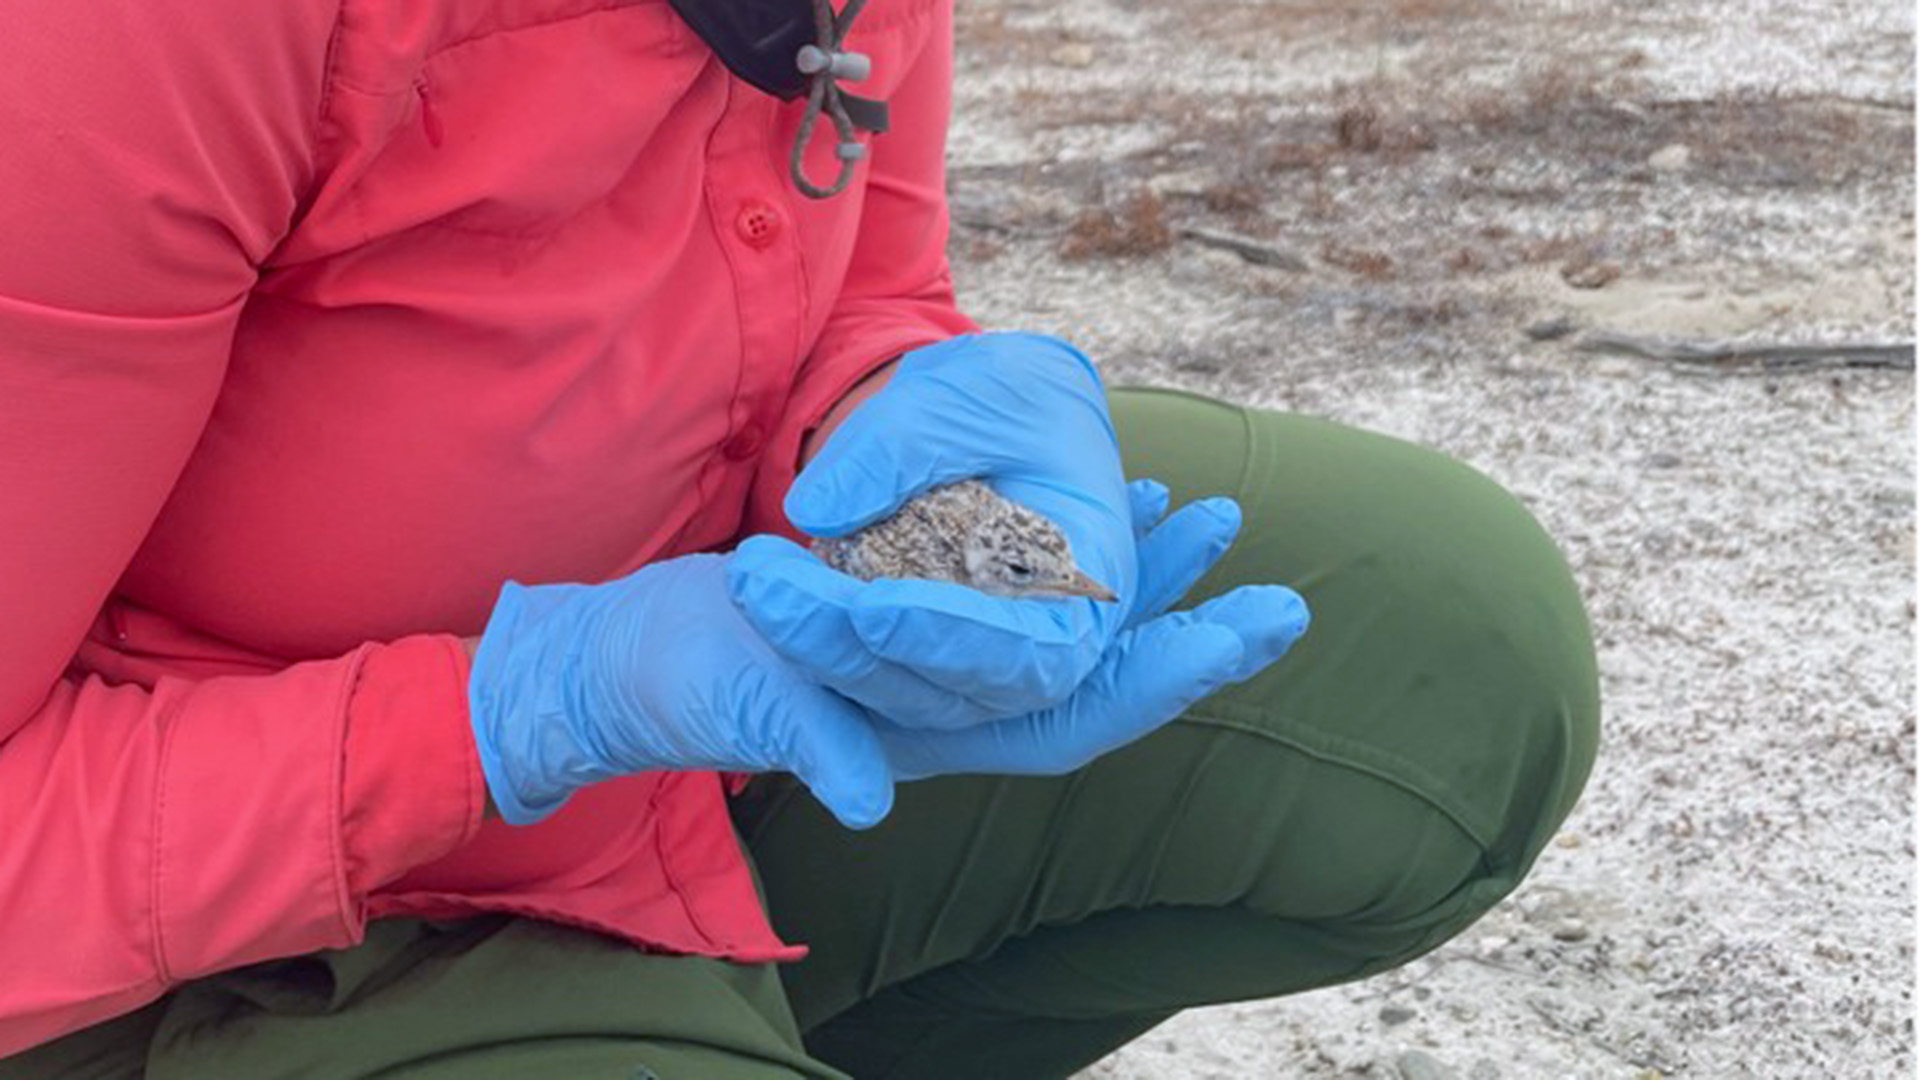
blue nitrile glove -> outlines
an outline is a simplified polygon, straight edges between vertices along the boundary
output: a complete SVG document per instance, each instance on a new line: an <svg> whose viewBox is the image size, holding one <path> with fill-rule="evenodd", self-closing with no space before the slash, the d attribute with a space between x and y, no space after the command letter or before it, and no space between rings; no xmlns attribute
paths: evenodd
<svg viewBox="0 0 1920 1080"><path fill-rule="evenodd" d="M804 549L777 537L761 536L742 543L729 569L729 591L750 621L780 654L813 678L904 728L958 729L1018 714L996 699L982 699L970 675L978 667L1006 670L1038 665L1035 645L1014 632L974 635L965 647L942 651L937 637L916 652L917 665L901 663L877 654L868 642L868 622L877 610L879 625L891 634L901 617L896 607L903 586L919 596L919 604L943 603L946 612L963 611L984 597L962 586L927 582L864 583L830 569ZM1165 611L1203 575L1232 544L1241 522L1240 510L1230 498L1196 500L1161 523L1169 499L1165 486L1144 479L1127 487L1130 529L1138 538L1138 598L1126 626L1130 627ZM1037 605L1070 601L1025 601Z"/></svg>
<svg viewBox="0 0 1920 1080"><path fill-rule="evenodd" d="M891 806L892 776L869 716L846 699L811 681L778 657L737 611L725 592L726 556L693 555L656 563L608 584L505 585L477 649L468 688L473 727L490 793L505 820L526 825L554 812L577 788L617 776L651 770L791 771L845 824L860 829L878 822Z"/></svg>
<svg viewBox="0 0 1920 1080"><path fill-rule="evenodd" d="M1190 611L1162 615L1121 633L1097 667L1064 704L1040 712L957 730L914 730L875 719L891 772L897 782L961 773L1056 775L1069 772L1162 726L1223 685L1247 679L1278 659L1307 628L1306 605L1294 591L1275 584L1239 587Z"/></svg>
<svg viewBox="0 0 1920 1080"><path fill-rule="evenodd" d="M729 556L697 555L656 563L606 585L505 586L479 646L469 684L473 728L490 792L506 821L524 825L550 814L581 786L633 772L684 769L793 772L844 823L857 829L877 823L891 807L893 782L952 772L1063 773L1158 726L1225 682L1245 678L1278 657L1305 627L1305 608L1291 591L1269 586L1243 588L1188 613L1165 616L1128 629L1074 697L1054 709L958 731L914 731L888 723L816 683L774 653L725 596ZM1143 595L1170 604L1222 546L1216 530L1188 507L1141 542ZM1153 512L1151 495L1133 504Z"/></svg>
<svg viewBox="0 0 1920 1080"><path fill-rule="evenodd" d="M1140 534L1139 597L1132 620L1090 676L1064 704L1037 713L962 729L916 730L875 719L893 776L901 781L954 773L1053 774L1068 772L1161 726L1225 683L1246 680L1278 659L1306 630L1309 619L1304 601L1290 589L1275 585L1243 586L1187 612L1161 614L1190 588L1230 544L1241 517L1232 499L1201 499L1159 522L1167 507L1167 489L1151 480L1134 482L1129 491L1135 530Z"/></svg>
<svg viewBox="0 0 1920 1080"><path fill-rule="evenodd" d="M872 657L842 664L883 663L974 703L974 718L1015 716L1060 703L1088 675L1125 624L1137 594L1134 535L1118 447L1099 376L1087 357L1060 339L1035 334L999 333L962 337L908 352L887 385L852 411L797 478L784 503L793 525L814 536L841 536L887 516L912 497L943 483L980 476L1002 494L1039 511L1063 529L1079 567L1118 596L1117 603L1082 599L1037 601L990 597L972 590L921 582L883 581L868 585L851 617L860 647ZM937 722L963 722L956 714Z"/></svg>

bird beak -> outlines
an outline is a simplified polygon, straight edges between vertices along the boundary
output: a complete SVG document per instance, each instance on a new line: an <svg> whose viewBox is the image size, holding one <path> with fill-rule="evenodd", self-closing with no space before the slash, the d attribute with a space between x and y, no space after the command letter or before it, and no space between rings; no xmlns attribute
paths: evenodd
<svg viewBox="0 0 1920 1080"><path fill-rule="evenodd" d="M1057 587L1056 595L1074 597L1085 597L1104 602L1116 602L1119 598L1110 590L1081 572L1076 570L1069 581Z"/></svg>

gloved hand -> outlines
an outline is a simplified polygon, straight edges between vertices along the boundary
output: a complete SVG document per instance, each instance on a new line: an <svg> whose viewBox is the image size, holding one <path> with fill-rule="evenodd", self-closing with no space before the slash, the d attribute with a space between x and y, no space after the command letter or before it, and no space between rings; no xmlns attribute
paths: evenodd
<svg viewBox="0 0 1920 1080"><path fill-rule="evenodd" d="M957 773L1056 774L1067 772L1156 729L1225 683L1244 681L1276 661L1306 630L1310 616L1300 595L1279 585L1243 586L1186 612L1164 614L1226 550L1241 522L1238 507L1230 498L1199 500L1161 522L1169 498L1166 487L1146 479L1129 486L1131 513L1140 538L1139 597L1128 625L1093 672L1064 704L1037 713L961 729L912 730L879 718L875 721L896 781Z"/></svg>
<svg viewBox="0 0 1920 1080"><path fill-rule="evenodd" d="M912 497L943 483L980 476L1003 495L1043 513L1063 530L1081 569L1119 596L1118 603L1082 599L1035 601L990 597L968 589L917 582L875 582L861 592L851 646L869 655L836 657L838 671L879 664L907 679L922 679L973 703L974 709L946 712L927 721L950 725L1023 714L1061 703L1088 675L1126 624L1136 597L1137 558L1118 446L1098 374L1086 356L1056 338L1018 332L964 336L907 353L889 383L850 413L796 480L784 503L794 526L814 536L840 536L887 516ZM897 692L857 692L842 681L835 686L904 723ZM785 656L798 656L775 634ZM755 617L764 631L776 619Z"/></svg>
<svg viewBox="0 0 1920 1080"><path fill-rule="evenodd" d="M576 790L590 783L650 770L791 771L846 825L863 828L880 820L891 806L891 772L870 718L850 701L810 681L775 654L739 614L725 593L726 555L691 555L645 566L627 577L599 585L504 585L477 649L468 686L473 730L490 792L505 821L528 825L554 812Z"/></svg>
<svg viewBox="0 0 1920 1080"><path fill-rule="evenodd" d="M775 654L726 598L727 563L737 555L674 558L604 585L505 586L481 641L468 687L474 731L491 795L508 822L526 825L553 812L580 786L637 771L687 769L793 772L845 825L863 829L886 816L895 781L953 772L1062 772L1153 729L1226 681L1247 677L1279 656L1305 627L1305 608L1291 591L1269 586L1244 588L1190 612L1154 619L1127 631L1075 696L1055 709L959 731L914 731L884 721L816 683ZM1218 546L1218 532L1189 507L1143 541L1142 594L1170 604L1209 560L1194 551Z"/></svg>
<svg viewBox="0 0 1920 1080"><path fill-rule="evenodd" d="M1061 600L1003 601L955 584L917 581L860 581L832 570L805 549L775 536L756 536L740 545L729 568L729 590L744 614L780 655L811 677L903 728L960 729L1037 710L1025 707L1031 684L1045 681L1064 642L1059 632L1067 622L1003 622L1003 604L1046 608L1084 602ZM1242 520L1237 504L1223 497L1195 501L1161 524L1169 499L1165 486L1144 479L1126 487L1129 530L1138 539L1137 598L1125 628L1166 610L1212 566L1233 542ZM1028 673L1007 691L995 678L1009 672Z"/></svg>

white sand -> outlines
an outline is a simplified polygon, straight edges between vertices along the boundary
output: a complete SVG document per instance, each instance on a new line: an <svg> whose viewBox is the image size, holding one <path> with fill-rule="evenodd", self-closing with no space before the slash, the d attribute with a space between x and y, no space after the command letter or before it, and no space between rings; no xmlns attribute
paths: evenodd
<svg viewBox="0 0 1920 1080"><path fill-rule="evenodd" d="M1699 373L1665 362L1581 354L1570 343L1588 328L1750 341L1912 341L1913 302L1912 7L1895 0L1733 2L1389 0L1149 5L1131 0L963 0L953 183L962 296L985 323L1067 333L1102 358L1114 380L1173 384L1373 427L1441 447L1522 494L1568 551L1597 621L1606 707L1603 754L1583 802L1522 890L1462 938L1397 973L1307 996L1191 1011L1085 1073L1100 1078L1301 1077L1896 1077L1912 1071L1914 406L1909 372ZM1168 224L1231 231L1305 260L1305 271L1262 268L1187 240L1157 254L1062 261L1063 232L1079 209L1154 184ZM1336 145L1335 115L1356 105L1372 111L1383 145ZM1588 262L1620 271L1603 289L1572 289L1560 272ZM1571 319L1574 336L1535 343L1522 329L1554 315Z"/></svg>

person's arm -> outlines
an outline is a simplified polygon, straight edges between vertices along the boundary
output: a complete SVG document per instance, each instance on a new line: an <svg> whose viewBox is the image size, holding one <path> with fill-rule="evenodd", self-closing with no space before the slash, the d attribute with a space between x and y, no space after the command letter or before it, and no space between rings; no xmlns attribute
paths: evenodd
<svg viewBox="0 0 1920 1080"><path fill-rule="evenodd" d="M807 429L800 445L799 466L804 468L837 427L862 403L879 392L897 369L899 359L893 358L867 374L836 400L817 425Z"/></svg>
<svg viewBox="0 0 1920 1080"><path fill-rule="evenodd" d="M322 136L324 64L336 12L324 3L36 4L12 13L0 41L0 411L0 973L0 1057L145 1004L175 982L254 961L354 943L363 935L362 900L379 885L461 844L477 826L483 788L466 720L467 660L454 636L419 636L293 667L271 676L159 681L151 690L66 670L86 628L151 525L196 443L221 384L234 331L259 266L289 228L316 168L312 149Z"/></svg>
<svg viewBox="0 0 1920 1080"><path fill-rule="evenodd" d="M945 146L952 99L952 0L934 0L931 26L919 55L889 100L894 130L873 139L859 234L847 274L830 315L803 367L782 426L771 441L755 485L748 521L749 531L788 531L781 502L799 469L852 407L882 386L894 359L907 351L979 329L956 305L946 251L949 225L945 188Z"/></svg>

